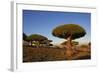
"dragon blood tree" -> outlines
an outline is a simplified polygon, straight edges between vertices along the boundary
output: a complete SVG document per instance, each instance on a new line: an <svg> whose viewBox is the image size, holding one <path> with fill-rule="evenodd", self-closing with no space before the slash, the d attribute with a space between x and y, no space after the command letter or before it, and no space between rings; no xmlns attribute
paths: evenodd
<svg viewBox="0 0 100 73"><path fill-rule="evenodd" d="M35 41L40 43L41 41L48 40L48 38L46 38L46 37L39 34L31 34L31 35L27 37L27 39L30 43L31 41L31 46L32 46L32 42Z"/></svg>
<svg viewBox="0 0 100 73"><path fill-rule="evenodd" d="M68 57L72 56L74 52L73 53L72 46L72 40L85 36L86 32L85 29L80 26L76 24L63 24L65 25L61 25L53 29L52 34L56 37L62 38L67 40L66 47L66 54Z"/></svg>

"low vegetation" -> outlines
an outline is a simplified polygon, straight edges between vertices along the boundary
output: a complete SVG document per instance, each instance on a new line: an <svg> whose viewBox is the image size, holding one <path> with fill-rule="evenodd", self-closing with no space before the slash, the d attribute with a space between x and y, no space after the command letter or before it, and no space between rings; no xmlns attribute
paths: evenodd
<svg viewBox="0 0 100 73"><path fill-rule="evenodd" d="M27 46L23 46L23 62L34 62L49 61L57 61L72 60L77 60L86 59L90 59L91 57L90 53L91 55L90 50L85 50L85 52L82 48L88 49L88 46L87 45L83 45L79 47L75 50L74 49L75 52L72 56L67 58L66 55L67 55L66 52L66 48L52 47L37 47Z"/></svg>

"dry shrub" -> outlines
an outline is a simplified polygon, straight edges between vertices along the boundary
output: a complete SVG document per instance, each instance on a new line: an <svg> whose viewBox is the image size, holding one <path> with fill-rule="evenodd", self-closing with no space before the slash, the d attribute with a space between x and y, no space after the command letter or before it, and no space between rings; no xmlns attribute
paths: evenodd
<svg viewBox="0 0 100 73"><path fill-rule="evenodd" d="M79 51L88 52L92 51L91 50L88 45L81 45L76 49Z"/></svg>

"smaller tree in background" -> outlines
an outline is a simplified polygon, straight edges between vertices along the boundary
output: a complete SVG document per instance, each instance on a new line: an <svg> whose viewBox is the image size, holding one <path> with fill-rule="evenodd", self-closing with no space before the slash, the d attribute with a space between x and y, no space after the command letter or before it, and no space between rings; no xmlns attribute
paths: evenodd
<svg viewBox="0 0 100 73"><path fill-rule="evenodd" d="M27 41L27 37L28 37L24 32L23 35L23 40L26 41Z"/></svg>
<svg viewBox="0 0 100 73"><path fill-rule="evenodd" d="M72 41L72 46L75 46L79 44L80 43L76 41ZM68 42L69 41L65 41L60 44L65 46L66 46L66 45Z"/></svg>
<svg viewBox="0 0 100 73"><path fill-rule="evenodd" d="M27 39L31 44L32 47L32 44L36 44L38 47L40 43L41 44L42 41L47 40L49 39L47 38L46 37L39 34L31 34L31 35L27 37Z"/></svg>

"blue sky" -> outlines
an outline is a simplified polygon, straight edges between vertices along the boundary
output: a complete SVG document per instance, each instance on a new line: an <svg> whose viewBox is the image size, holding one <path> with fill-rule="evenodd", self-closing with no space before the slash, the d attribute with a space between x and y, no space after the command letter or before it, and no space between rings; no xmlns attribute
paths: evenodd
<svg viewBox="0 0 100 73"><path fill-rule="evenodd" d="M72 12L60 12L52 11L54 12L50 11L44 11L28 10L23 10L23 32L27 34L27 35L34 34L40 34L44 36L48 37L48 39L53 40L53 43L56 44L60 43L64 41L64 39L58 38L53 36L52 34L52 30L56 27L63 24L78 24L83 27L86 31L87 33L84 37L77 39L76 40L82 43L87 42L89 42L91 39L91 15L90 13L86 13Z"/></svg>

